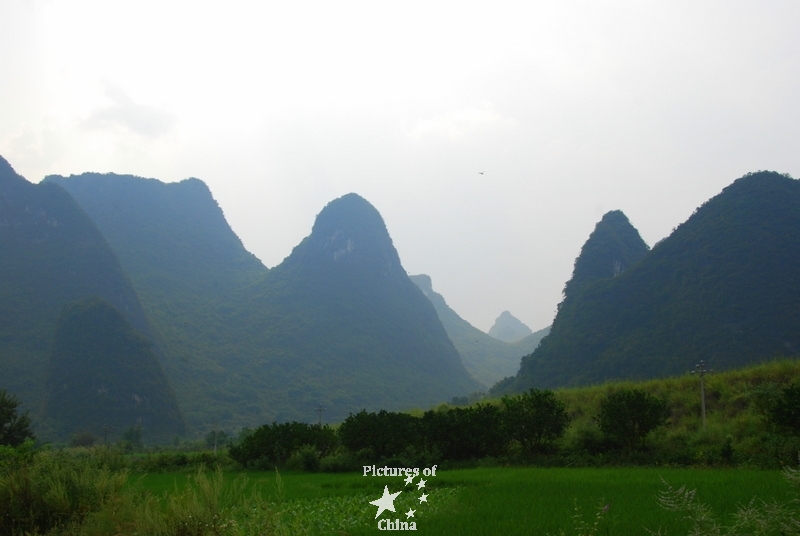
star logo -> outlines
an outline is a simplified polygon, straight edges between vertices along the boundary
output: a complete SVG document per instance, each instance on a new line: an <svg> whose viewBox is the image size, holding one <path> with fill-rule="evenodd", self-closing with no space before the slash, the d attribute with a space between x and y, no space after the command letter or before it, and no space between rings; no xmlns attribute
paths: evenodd
<svg viewBox="0 0 800 536"><path fill-rule="evenodd" d="M418 483L418 490L424 488L425 486L426 481L421 479Z"/></svg>
<svg viewBox="0 0 800 536"><path fill-rule="evenodd" d="M406 514L407 518L415 517L414 516L415 510L411 509L409 509L409 510Z"/></svg>
<svg viewBox="0 0 800 536"><path fill-rule="evenodd" d="M371 501L370 503L378 507L378 511L375 517L376 518L382 514L386 510L388 510L395 513L394 503L394 499L402 492L390 493L387 486L385 486L383 496L375 501Z"/></svg>
<svg viewBox="0 0 800 536"><path fill-rule="evenodd" d="M423 493L420 497L419 499L420 503L425 502L427 503L427 494Z"/></svg>
<svg viewBox="0 0 800 536"><path fill-rule="evenodd" d="M412 475L410 475L405 478L405 485L407 485L413 482L414 476Z"/></svg>

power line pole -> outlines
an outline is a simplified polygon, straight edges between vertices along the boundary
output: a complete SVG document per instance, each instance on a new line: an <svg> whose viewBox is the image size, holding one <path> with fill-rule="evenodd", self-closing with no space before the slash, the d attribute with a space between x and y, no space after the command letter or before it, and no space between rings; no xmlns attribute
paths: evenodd
<svg viewBox="0 0 800 536"><path fill-rule="evenodd" d="M319 414L319 425L321 428L322 420L322 412L325 411L326 408L322 407L321 404L318 404L318 406L315 411Z"/></svg>
<svg viewBox="0 0 800 536"><path fill-rule="evenodd" d="M706 369L703 359L695 366L695 370L691 371L691 375L696 373L700 376L701 396L702 420L703 426L703 430L706 431L706 407L705 403L704 380L704 374L713 372L713 369Z"/></svg>

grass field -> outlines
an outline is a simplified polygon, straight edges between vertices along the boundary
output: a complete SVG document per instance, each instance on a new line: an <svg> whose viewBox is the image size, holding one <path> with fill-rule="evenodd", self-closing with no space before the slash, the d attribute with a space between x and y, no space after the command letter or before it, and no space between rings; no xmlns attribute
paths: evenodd
<svg viewBox="0 0 800 536"><path fill-rule="evenodd" d="M710 506L721 521L755 496L766 501L791 499L791 490L778 471L727 469L609 468L480 468L437 472L437 477L427 478L428 504L419 505L417 497L422 493L411 486L396 499L397 514L385 513L380 517L405 520L407 508L416 508L417 533L436 535L542 535L575 534L575 514L580 514L587 525L592 526L601 507L610 505L597 526L597 535L641 535L650 530L666 529L669 535L687 534L690 524L678 514L665 511L657 505L656 496L663 489L662 478L675 487L697 488L697 498ZM386 484L392 492L404 489L401 477L365 477L360 474L315 474L285 473L280 476L283 497L282 504L287 516L303 517L318 533L361 535L381 533L374 518L376 507L368 503L381 497ZM188 477L183 473L145 475L138 479L141 486L157 494L168 493L184 486ZM279 500L275 473L246 473L250 486L257 486L271 503ZM232 482L238 475L231 473L225 476Z"/></svg>

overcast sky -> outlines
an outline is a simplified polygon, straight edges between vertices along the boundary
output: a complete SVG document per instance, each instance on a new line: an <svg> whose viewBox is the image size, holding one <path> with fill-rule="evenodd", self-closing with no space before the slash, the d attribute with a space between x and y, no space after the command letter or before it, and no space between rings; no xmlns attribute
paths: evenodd
<svg viewBox="0 0 800 536"><path fill-rule="evenodd" d="M281 262L310 230L315 217L328 201L352 191L361 194L381 212L407 272L430 274L435 288L461 316L486 331L503 310L509 310L534 330L549 326L579 250L605 211L622 209L650 246L666 236L699 205L746 172L768 169L800 176L800 4L797 0L470 2L403 1L237 2L0 0L0 153L28 180L89 171L133 174L169 182L195 177L205 180L243 244L270 268Z"/></svg>

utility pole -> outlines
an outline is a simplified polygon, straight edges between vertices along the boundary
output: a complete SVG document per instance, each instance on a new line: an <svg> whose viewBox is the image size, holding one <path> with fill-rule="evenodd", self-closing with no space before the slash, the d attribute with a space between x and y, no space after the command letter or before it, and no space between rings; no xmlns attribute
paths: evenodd
<svg viewBox="0 0 800 536"><path fill-rule="evenodd" d="M215 421L213 425L214 445L214 454L216 457L217 451L217 422Z"/></svg>
<svg viewBox="0 0 800 536"><path fill-rule="evenodd" d="M713 372L713 369L706 369L703 359L695 366L695 370L691 371L691 375L696 373L700 376L701 396L702 420L703 426L703 430L706 431L706 407L705 403L704 382L704 374Z"/></svg>
<svg viewBox="0 0 800 536"><path fill-rule="evenodd" d="M315 411L319 414L319 425L321 428L322 420L322 412L325 411L325 408L320 405L322 404L318 404L318 406Z"/></svg>

